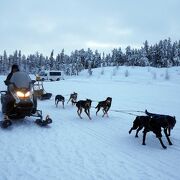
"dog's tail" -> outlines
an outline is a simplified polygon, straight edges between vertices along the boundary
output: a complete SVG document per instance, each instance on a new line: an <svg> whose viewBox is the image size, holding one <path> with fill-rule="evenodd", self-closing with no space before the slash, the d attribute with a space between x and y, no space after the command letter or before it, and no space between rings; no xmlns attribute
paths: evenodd
<svg viewBox="0 0 180 180"><path fill-rule="evenodd" d="M147 110L146 108L145 113L146 115L150 116L154 115L154 114L147 111Z"/></svg>
<svg viewBox="0 0 180 180"><path fill-rule="evenodd" d="M154 117L155 115L155 117L162 116L169 116L167 115L160 114L152 113L151 113L146 110L145 109L145 113L146 115Z"/></svg>

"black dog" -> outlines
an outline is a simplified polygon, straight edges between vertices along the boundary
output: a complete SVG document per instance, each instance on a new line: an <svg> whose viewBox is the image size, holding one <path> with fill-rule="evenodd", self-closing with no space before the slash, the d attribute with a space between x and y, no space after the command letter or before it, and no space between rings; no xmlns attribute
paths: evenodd
<svg viewBox="0 0 180 180"><path fill-rule="evenodd" d="M65 99L62 95L56 95L55 100L55 104L57 108L59 102L63 102L62 103L64 109L64 105Z"/></svg>
<svg viewBox="0 0 180 180"><path fill-rule="evenodd" d="M131 134L132 130L136 130L136 134L135 137L138 137L138 134L141 129L145 127L148 127L150 118L149 116L137 116L133 122L133 126L132 127L129 131L129 134Z"/></svg>
<svg viewBox="0 0 180 180"><path fill-rule="evenodd" d="M90 112L90 111L92 100L88 99L85 100L80 100L77 102L75 102L78 109L77 112L80 118L82 119L81 115L82 111L83 108L85 112L91 121Z"/></svg>
<svg viewBox="0 0 180 180"><path fill-rule="evenodd" d="M146 110L145 109L145 113L149 116L155 118L160 121L163 122L163 121L167 121L168 127L167 126L168 135L169 137L171 133L171 129L173 129L176 123L176 121L175 116L165 115L159 114L151 113Z"/></svg>
<svg viewBox="0 0 180 180"><path fill-rule="evenodd" d="M96 114L96 116L98 112L102 107L103 115L103 117L102 115L103 118L106 113L108 117L108 112L111 106L112 100L112 98L110 97L106 97L108 98L104 101L100 101L96 107L95 108L97 109Z"/></svg>
<svg viewBox="0 0 180 180"><path fill-rule="evenodd" d="M164 129L164 133L168 141L169 145L172 145L172 142L171 142L167 132L168 126L169 128L167 120L163 119L160 119L162 120L155 118L157 117L151 117L149 123L149 124L146 128L146 125L143 132L143 143L141 144L146 145L145 142L147 132L152 131L156 136L159 140L163 148L165 149L167 148L163 143L161 137L162 139L161 126Z"/></svg>
<svg viewBox="0 0 180 180"><path fill-rule="evenodd" d="M68 101L67 102L67 103L71 100L72 105L75 105L76 103L78 94L75 92L71 94L70 93L70 97Z"/></svg>
<svg viewBox="0 0 180 180"><path fill-rule="evenodd" d="M135 138L136 137L138 137L138 133L144 126L143 137L143 145L146 145L145 142L147 132L152 131L156 136L159 140L163 148L165 149L167 148L163 143L161 138L162 136L161 132L161 128L165 129L164 130L164 133L168 141L169 145L172 145L172 142L171 142L168 134L167 131L169 127L168 121L165 119L157 119L157 117L153 116L154 117L146 116L137 116L133 123L133 127L130 129L129 133L130 135L131 131L137 129Z"/></svg>

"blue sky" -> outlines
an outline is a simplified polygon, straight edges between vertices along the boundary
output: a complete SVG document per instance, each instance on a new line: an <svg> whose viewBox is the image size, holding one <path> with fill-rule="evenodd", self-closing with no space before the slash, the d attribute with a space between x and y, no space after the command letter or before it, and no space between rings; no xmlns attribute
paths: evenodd
<svg viewBox="0 0 180 180"><path fill-rule="evenodd" d="M112 49L122 47L122 50L129 45L133 47L141 47L143 43L146 39L152 44L157 42L162 39L170 37L173 41L180 40L180 13L179 9L180 5L180 0L108 0L37 0L1 0L0 5L0 54L2 54L5 49L8 53L13 53L16 49L19 50L21 49L24 54L34 53L37 51L46 55L49 55L53 48L55 53L59 53L64 47L65 53L70 54L73 50L83 48L86 50L88 47L92 49L97 49L101 52L105 51L106 53L111 52Z"/></svg>

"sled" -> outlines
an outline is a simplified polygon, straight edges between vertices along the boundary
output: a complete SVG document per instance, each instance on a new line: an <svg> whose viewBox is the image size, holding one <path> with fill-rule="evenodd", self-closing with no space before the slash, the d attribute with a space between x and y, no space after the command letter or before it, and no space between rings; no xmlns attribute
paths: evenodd
<svg viewBox="0 0 180 180"><path fill-rule="evenodd" d="M38 99L42 100L46 100L51 98L52 94L53 93L46 93L44 89L43 82L43 81L38 78L36 78L36 80L34 84L34 94Z"/></svg>

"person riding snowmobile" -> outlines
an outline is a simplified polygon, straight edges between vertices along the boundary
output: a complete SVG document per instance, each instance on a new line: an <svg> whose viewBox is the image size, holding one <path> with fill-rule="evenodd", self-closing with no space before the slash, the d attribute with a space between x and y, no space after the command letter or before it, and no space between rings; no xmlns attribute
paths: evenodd
<svg viewBox="0 0 180 180"><path fill-rule="evenodd" d="M19 69L18 65L14 64L15 65L12 65L11 71L8 75L5 81L4 82L8 87L8 84L13 74L14 73L18 71L19 71Z"/></svg>
<svg viewBox="0 0 180 180"><path fill-rule="evenodd" d="M8 75L5 81L4 82L7 87L7 93L5 95L5 99L6 99L3 111L4 116L4 120L3 125L6 126L10 125L11 124L11 120L10 122L8 116L9 111L13 105L14 101L14 99L9 91L9 87L8 87L10 80L14 73L19 71L19 69L18 65L14 64L13 64L11 68L11 72Z"/></svg>

